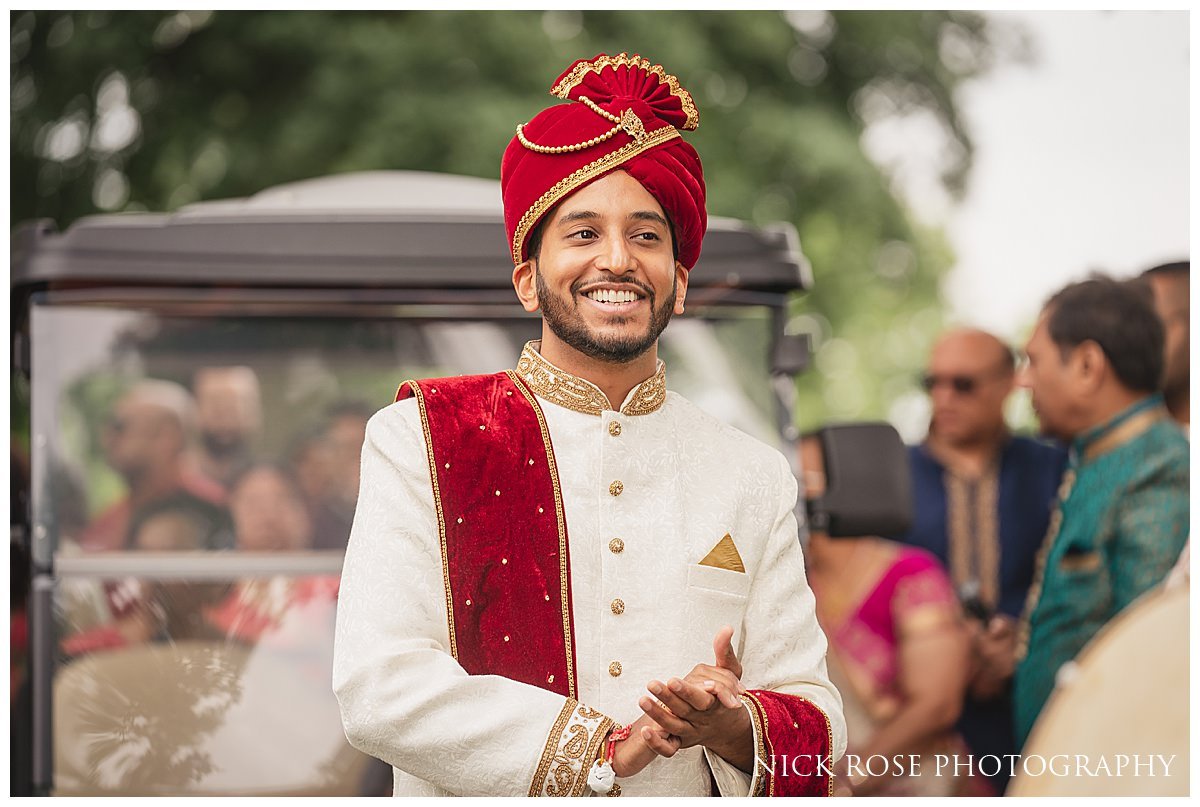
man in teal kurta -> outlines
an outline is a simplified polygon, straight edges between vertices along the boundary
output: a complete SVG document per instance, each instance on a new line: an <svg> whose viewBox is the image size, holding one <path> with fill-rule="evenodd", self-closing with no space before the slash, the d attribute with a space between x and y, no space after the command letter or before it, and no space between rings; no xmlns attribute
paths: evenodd
<svg viewBox="0 0 1200 807"><path fill-rule="evenodd" d="M1017 639L1014 702L1018 747L1023 745L1052 691L1059 667L1072 660L1107 622L1165 577L1188 537L1189 450L1187 440L1169 417L1158 389L1162 373L1162 326L1144 289L1104 277L1067 286L1047 303L1026 349L1029 360L1020 380L1032 391L1032 402L1043 431L1071 443L1071 456Z"/></svg>

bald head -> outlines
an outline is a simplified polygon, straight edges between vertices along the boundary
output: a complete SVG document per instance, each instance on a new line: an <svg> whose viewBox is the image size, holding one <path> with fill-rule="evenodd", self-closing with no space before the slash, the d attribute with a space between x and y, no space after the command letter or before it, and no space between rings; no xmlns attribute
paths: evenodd
<svg viewBox="0 0 1200 807"><path fill-rule="evenodd" d="M925 379L925 386L930 395L932 407L931 433L952 445L966 446L991 440L1004 426L1004 404L1014 385L1014 357L1009 347L995 335L975 328L958 328L944 333L933 346Z"/></svg>
<svg viewBox="0 0 1200 807"><path fill-rule="evenodd" d="M995 335L980 329L963 327L950 330L941 335L935 343L931 353L936 355L939 351L969 355L984 363L990 362L993 366L1006 368L1010 373L1016 369L1013 353L1009 346Z"/></svg>

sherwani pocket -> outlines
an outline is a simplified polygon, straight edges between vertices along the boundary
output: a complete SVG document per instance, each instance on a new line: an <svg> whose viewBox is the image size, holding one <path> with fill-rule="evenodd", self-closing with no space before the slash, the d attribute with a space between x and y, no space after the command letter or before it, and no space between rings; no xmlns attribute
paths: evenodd
<svg viewBox="0 0 1200 807"><path fill-rule="evenodd" d="M692 564L688 567L687 585L689 593L695 590L718 593L740 598L744 598L748 595L750 588L750 579L748 574L706 565Z"/></svg>

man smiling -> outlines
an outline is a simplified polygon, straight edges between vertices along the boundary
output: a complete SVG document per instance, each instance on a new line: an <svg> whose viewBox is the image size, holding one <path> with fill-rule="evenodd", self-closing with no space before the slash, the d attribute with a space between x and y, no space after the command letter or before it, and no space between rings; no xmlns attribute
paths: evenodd
<svg viewBox="0 0 1200 807"><path fill-rule="evenodd" d="M344 566L333 675L348 738L359 748L394 765L397 795L664 795L827 794L829 768L846 746L840 698L825 674L825 638L817 625L793 515L798 488L787 462L780 453L715 420L668 389L656 342L673 315L681 313L707 223L702 165L679 131L697 128L698 113L691 97L661 66L623 54L576 62L556 82L551 93L563 101L518 127L500 170L515 292L526 310L543 312L542 339L525 345L514 370L492 375L404 382L395 402L367 425L360 498Z"/></svg>

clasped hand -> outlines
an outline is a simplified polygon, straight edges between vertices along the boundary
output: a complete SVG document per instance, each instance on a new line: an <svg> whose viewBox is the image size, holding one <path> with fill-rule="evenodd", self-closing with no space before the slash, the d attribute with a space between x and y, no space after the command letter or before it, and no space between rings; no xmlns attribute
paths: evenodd
<svg viewBox="0 0 1200 807"><path fill-rule="evenodd" d="M646 686L653 698L644 696L638 701L643 714L632 724L630 738L617 745L612 762L617 776L631 776L640 771L657 756L672 757L679 749L702 745L747 772L753 763L750 719L738 696L746 691L740 680L742 669L731 644L733 629L725 626L718 633L713 643L715 664L698 664L683 678L670 678L664 683L654 679Z"/></svg>

